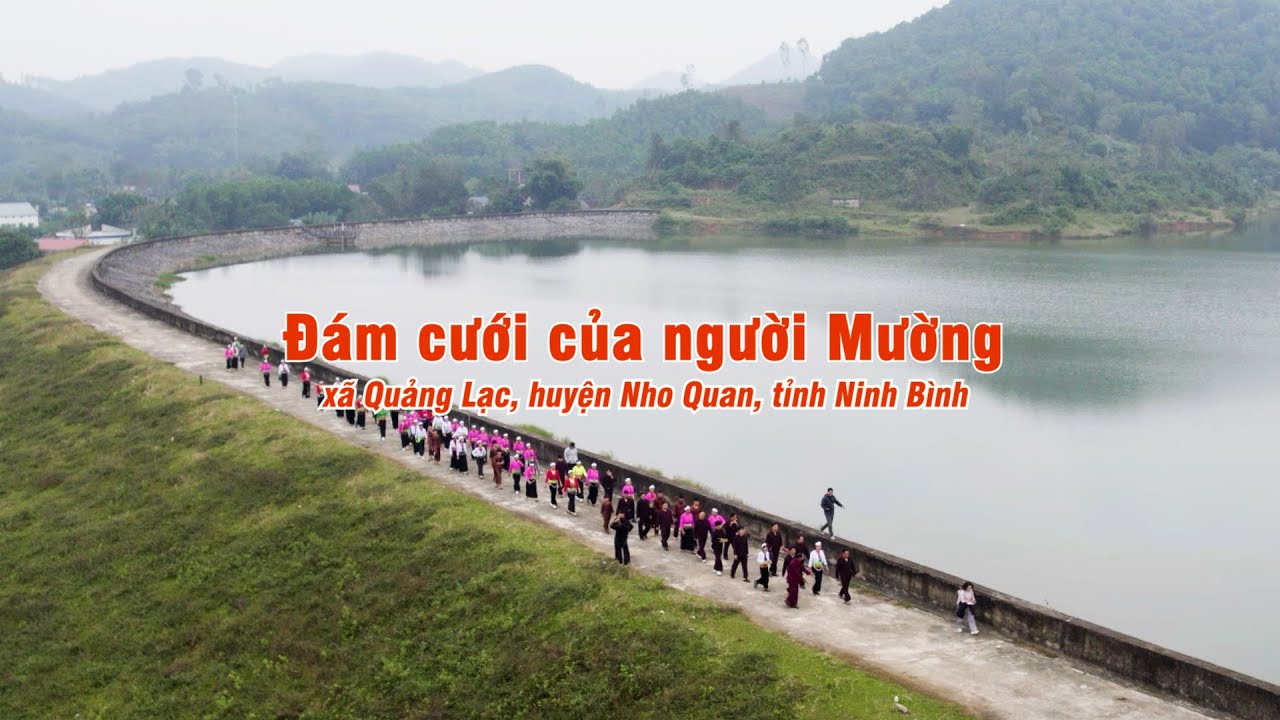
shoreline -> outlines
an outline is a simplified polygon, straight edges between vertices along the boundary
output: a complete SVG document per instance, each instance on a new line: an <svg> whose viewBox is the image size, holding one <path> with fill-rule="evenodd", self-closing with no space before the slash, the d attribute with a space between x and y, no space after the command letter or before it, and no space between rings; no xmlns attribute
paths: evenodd
<svg viewBox="0 0 1280 720"><path fill-rule="evenodd" d="M804 237L825 238L865 237L988 240L999 242L1055 242L1061 240L1095 240L1167 234L1223 233L1238 229L1241 218L1246 226L1261 217L1280 213L1280 193L1274 193L1233 220L1227 208L1177 208L1143 214L1115 213L1083 209L1057 232L1046 232L1042 225L1028 222L994 225L984 222L989 213L972 204L927 211L910 211L869 203L857 209L837 207L817 198L807 198L787 205L769 206L744 201L727 191L702 191L693 194L694 202L688 207L673 207L641 192L614 207L650 207L661 214L654 228L664 238L707 237L737 234L770 235L770 222L801 226L806 219L818 226L815 232L796 231Z"/></svg>

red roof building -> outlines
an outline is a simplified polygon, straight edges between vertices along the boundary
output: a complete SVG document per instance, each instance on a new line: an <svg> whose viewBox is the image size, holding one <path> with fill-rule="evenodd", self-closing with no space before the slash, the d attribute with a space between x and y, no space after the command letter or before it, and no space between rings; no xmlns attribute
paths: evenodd
<svg viewBox="0 0 1280 720"><path fill-rule="evenodd" d="M42 252L55 252L71 250L88 245L88 240L81 238L68 238L46 237L37 239L38 248Z"/></svg>

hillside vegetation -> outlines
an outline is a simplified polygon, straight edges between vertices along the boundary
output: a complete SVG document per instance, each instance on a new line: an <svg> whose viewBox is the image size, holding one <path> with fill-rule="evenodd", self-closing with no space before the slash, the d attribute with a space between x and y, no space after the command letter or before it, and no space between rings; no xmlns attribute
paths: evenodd
<svg viewBox="0 0 1280 720"><path fill-rule="evenodd" d="M47 260L0 275L0 388L7 400L0 433L0 718L256 718L598 717L816 718L889 718L893 694L906 695L915 718L960 719L960 712L754 626L740 614L639 577L544 526L519 519L267 409L253 400L154 360L60 314L40 299L34 285Z"/></svg>
<svg viewBox="0 0 1280 720"><path fill-rule="evenodd" d="M1119 3L1096 0L956 0L888 31L848 40L825 58L818 76L805 84L811 118L776 135L733 146L713 139L677 144L651 156L649 183L639 183L635 201L690 206L688 190L736 189L735 196L773 209L820 208L824 197L857 197L874 212L842 214L869 223L875 211L909 212L924 225L959 221L981 226L1030 230L1049 235L1157 226L1159 220L1221 221L1228 216L1238 220L1280 183L1280 0L1143 0ZM730 216L733 205L716 202L700 214Z"/></svg>
<svg viewBox="0 0 1280 720"><path fill-rule="evenodd" d="M1280 188L1280 0L1138 0L1118 4L1101 0L956 0L888 31L847 40L803 83L749 86L636 101L640 94L596 90L542 66L517 67L444 87L385 90L313 83L262 83L252 93L217 87L194 88L125 107L94 123L33 121L19 112L0 113L0 194L43 204L96 201L120 185L144 187L153 200L179 194L185 185L279 174L283 156L302 154L315 159L317 178L380 186L367 200L319 211L340 220L461 211L468 194L496 198L487 211L516 211L529 206L509 179L551 157L567 162L590 205L658 206L668 210L679 229L804 224L910 232L956 226L1048 235L1149 231L1167 223L1238 223ZM250 215L278 220L284 208ZM831 200L858 201L860 208L833 206Z"/></svg>
<svg viewBox="0 0 1280 720"><path fill-rule="evenodd" d="M921 123L943 122L1010 132L1059 131L1075 127L1128 141L1211 152L1235 144L1271 149L1280 148L1280 0L955 0L889 32L848 40L824 58L819 82L811 86L815 110L858 114L870 120Z"/></svg>
<svg viewBox="0 0 1280 720"><path fill-rule="evenodd" d="M0 197L26 199L43 205L91 202L121 186L133 186L163 195L178 191L184 183L253 167L256 160L302 151L335 163L357 149L423 139L434 129L451 124L475 121L535 122L566 125L607 116L643 95L639 92L596 89L546 66L521 66L437 88L377 88L317 82L286 82L267 78L250 90L203 80L175 92L119 106L108 114L37 119L26 112L41 103L66 103L61 98L14 86L0 87L0 155Z"/></svg>

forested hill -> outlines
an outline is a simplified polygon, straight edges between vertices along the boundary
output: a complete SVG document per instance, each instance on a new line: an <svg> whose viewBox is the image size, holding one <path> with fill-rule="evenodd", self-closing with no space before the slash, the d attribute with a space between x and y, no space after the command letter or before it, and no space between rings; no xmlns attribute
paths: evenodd
<svg viewBox="0 0 1280 720"><path fill-rule="evenodd" d="M642 92L597 89L544 65L511 68L443 87L382 89L330 83L263 81L251 89L211 83L190 83L181 91L122 105L107 115L49 116L71 104L49 93L0 83L0 197L26 199L41 205L91 201L114 186L133 185L159 193L171 192L182 175L191 171L218 174L262 158L303 151L339 162L357 148L420 140L441 126L472 121L528 122L570 124L606 117L642 96Z"/></svg>
<svg viewBox="0 0 1280 720"><path fill-rule="evenodd" d="M1135 142L1195 148L1209 153L1225 145L1241 144L1274 149L1280 146L1280 0L956 0L887 32L847 40L826 56L810 98L814 110L899 122L949 123L1007 132L1077 126Z"/></svg>
<svg viewBox="0 0 1280 720"><path fill-rule="evenodd" d="M232 88L208 88L164 95L142 103L127 103L94 125L130 164L209 170L229 167L239 159L313 147L332 157L344 157L356 148L420 139L438 127L454 123L483 120L576 123L606 115L632 102L640 93L596 89L546 66L520 66L445 87L380 89L323 83L266 82L249 91Z"/></svg>

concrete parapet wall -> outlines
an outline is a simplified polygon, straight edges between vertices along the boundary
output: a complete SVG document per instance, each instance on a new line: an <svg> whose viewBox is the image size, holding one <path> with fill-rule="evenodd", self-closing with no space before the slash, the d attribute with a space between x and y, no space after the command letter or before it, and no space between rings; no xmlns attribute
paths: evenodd
<svg viewBox="0 0 1280 720"><path fill-rule="evenodd" d="M1246 720L1280 720L1280 687L1137 639L987 588L978 588L977 620L1006 636L1099 669L1140 686ZM191 318L167 302L154 286L155 274L209 263L201 258L212 255L227 263L325 250L325 244L293 229L282 229L169 239L120 247L104 256L94 268L91 281L102 292L143 313L218 344L227 344L235 334L251 348L278 345L272 340L253 338ZM609 233L598 223L605 215L572 213L579 218L526 216L377 223L361 226L359 248L483 241L522 237L642 237L642 229L657 216L653 213L613 213L617 223ZM859 582L874 590L950 617L961 578L840 538L822 538L831 557L848 548L859 569ZM809 538L821 538L816 529L648 472L579 448L582 462L613 470L619 484L628 476L639 489L654 484L670 499L680 496L719 508L723 514L736 513L754 541L760 541L771 525L778 524L788 541L802 534ZM564 453L562 443L467 413L454 411L471 424L525 438L535 446L541 464ZM320 362L309 362L315 381L327 384L346 378L369 379ZM514 222L525 217L537 218L528 227ZM280 350L272 350L272 363L280 361ZM531 228L548 235L529 234Z"/></svg>

